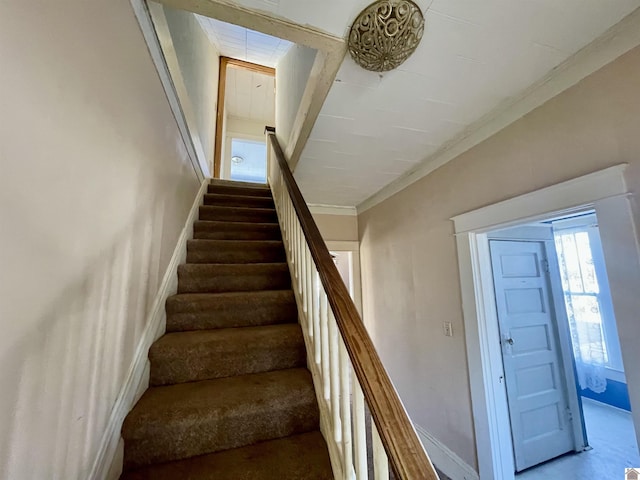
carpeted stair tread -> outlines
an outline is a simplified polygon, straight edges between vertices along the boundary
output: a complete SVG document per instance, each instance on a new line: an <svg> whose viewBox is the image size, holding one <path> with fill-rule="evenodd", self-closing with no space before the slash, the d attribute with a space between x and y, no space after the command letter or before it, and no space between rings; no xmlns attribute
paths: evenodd
<svg viewBox="0 0 640 480"><path fill-rule="evenodd" d="M147 390L127 417L121 431L125 442L124 466L126 470L152 464L182 459L315 430L319 423L319 413L310 373L304 367L270 372L159 387L152 387Z"/></svg>
<svg viewBox="0 0 640 480"><path fill-rule="evenodd" d="M219 186L228 186L236 188L251 188L264 189L270 191L269 185L267 183L249 182L240 181L225 179L213 178L209 180L210 185Z"/></svg>
<svg viewBox="0 0 640 480"><path fill-rule="evenodd" d="M199 207L199 220L235 222L277 223L277 216L275 208L236 207L228 206L223 206L203 205Z"/></svg>
<svg viewBox="0 0 640 480"><path fill-rule="evenodd" d="M297 322L297 308L293 291L289 290L269 290L242 292L177 294L170 297L166 301L167 323L166 332L185 331L237 327L269 325Z"/></svg>
<svg viewBox="0 0 640 480"><path fill-rule="evenodd" d="M256 263L254 264L183 264L178 267L178 293L216 293L236 291L274 290L291 288L291 281L287 263Z"/></svg>
<svg viewBox="0 0 640 480"><path fill-rule="evenodd" d="M265 196L225 194L216 193L214 194L204 194L204 205L236 206L247 207L270 208L274 208L273 198Z"/></svg>
<svg viewBox="0 0 640 480"><path fill-rule="evenodd" d="M241 185L243 186L226 184L210 184L207 189L207 193L212 194L219 194L242 195L247 196L272 197L270 189L267 187L263 186Z"/></svg>
<svg viewBox="0 0 640 480"><path fill-rule="evenodd" d="M151 363L150 384L156 386L196 381L306 366L306 352L301 329L298 324L277 325L170 333L166 334L153 344L149 352L149 359Z"/></svg>
<svg viewBox="0 0 640 480"><path fill-rule="evenodd" d="M279 225L275 223L243 222L209 221L203 221L199 220L194 223L194 239L202 239L257 240L277 240L282 238Z"/></svg>
<svg viewBox="0 0 640 480"><path fill-rule="evenodd" d="M280 439L262 442L249 446L172 462L150 466L124 474L120 480L333 480L332 470L325 440L319 430Z"/></svg>
<svg viewBox="0 0 640 480"><path fill-rule="evenodd" d="M259 263L282 262L286 262L286 255L282 241L274 240L222 240L195 239L187 241L187 263L225 263L229 264L238 263Z"/></svg>
<svg viewBox="0 0 640 480"><path fill-rule="evenodd" d="M288 267L286 263L255 263L253 264L183 264L178 267L178 293L216 293L238 291L272 290L291 289L291 281Z"/></svg>

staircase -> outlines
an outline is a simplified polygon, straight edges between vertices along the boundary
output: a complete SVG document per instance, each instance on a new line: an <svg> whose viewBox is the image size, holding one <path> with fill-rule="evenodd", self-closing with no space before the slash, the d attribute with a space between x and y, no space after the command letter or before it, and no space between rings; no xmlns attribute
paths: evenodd
<svg viewBox="0 0 640 480"><path fill-rule="evenodd" d="M169 298L166 305L167 319L166 334L153 344L150 350L150 386L126 418L122 430L125 446L123 480L199 480L203 479L230 480L321 480L333 478L326 444L319 430L319 412L311 376L306 367L306 353L280 231L270 190L264 185L215 180L209 185L194 228L194 239L188 242L187 262L178 269L178 294Z"/></svg>

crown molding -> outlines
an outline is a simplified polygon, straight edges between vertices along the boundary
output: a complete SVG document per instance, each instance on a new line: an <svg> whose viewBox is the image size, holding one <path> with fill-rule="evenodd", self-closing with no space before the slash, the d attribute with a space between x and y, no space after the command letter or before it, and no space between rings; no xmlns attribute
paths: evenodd
<svg viewBox="0 0 640 480"><path fill-rule="evenodd" d="M347 216L357 216L357 212L356 207L348 206L338 206L319 204L308 204L308 208L312 214L338 215Z"/></svg>

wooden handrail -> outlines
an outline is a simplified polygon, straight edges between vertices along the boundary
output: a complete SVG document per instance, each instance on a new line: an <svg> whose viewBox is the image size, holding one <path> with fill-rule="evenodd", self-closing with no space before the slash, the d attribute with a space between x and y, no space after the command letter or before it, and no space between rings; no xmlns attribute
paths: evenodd
<svg viewBox="0 0 640 480"><path fill-rule="evenodd" d="M365 328L363 322L335 265L314 220L291 172L273 129L267 128L267 133L292 203L296 213L340 332L373 419L376 425L393 471L398 480L437 480L438 476L420 441L401 401L376 351L372 341Z"/></svg>

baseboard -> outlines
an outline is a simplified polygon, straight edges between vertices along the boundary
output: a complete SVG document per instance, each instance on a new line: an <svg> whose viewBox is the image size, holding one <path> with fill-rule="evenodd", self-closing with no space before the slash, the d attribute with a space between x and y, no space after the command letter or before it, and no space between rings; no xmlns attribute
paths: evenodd
<svg viewBox="0 0 640 480"><path fill-rule="evenodd" d="M187 240L193 237L193 224L196 219L210 180L205 178L198 192L185 223L157 293L151 310L124 383L116 400L108 423L102 438L97 455L88 478L92 480L110 480L108 476L120 471L113 464L121 437L120 432L124 419L142 392L146 389L142 382L147 377L148 351L152 343L164 332L166 321L165 303L168 296L174 294L177 290L177 267L186 260L186 246Z"/></svg>
<svg viewBox="0 0 640 480"><path fill-rule="evenodd" d="M414 424L417 433L433 464L443 473L453 480L479 480L479 474L469 465L456 454L439 441L423 428Z"/></svg>

